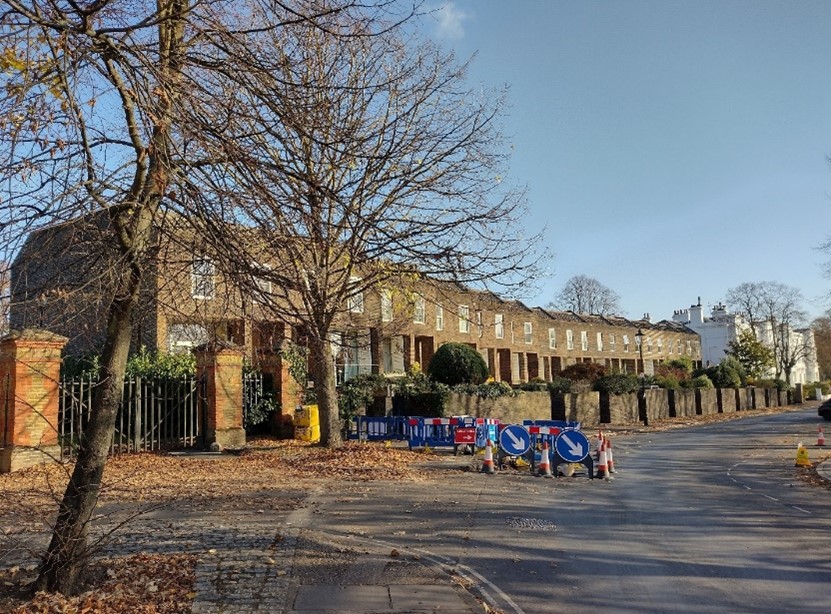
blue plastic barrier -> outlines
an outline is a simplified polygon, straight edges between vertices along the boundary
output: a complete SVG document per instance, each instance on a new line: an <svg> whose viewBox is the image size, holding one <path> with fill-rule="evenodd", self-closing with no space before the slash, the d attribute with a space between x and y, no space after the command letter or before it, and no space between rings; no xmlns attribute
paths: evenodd
<svg viewBox="0 0 831 614"><path fill-rule="evenodd" d="M401 416L355 416L347 434L348 439L355 439L363 441L381 441L396 440L403 441L409 439L409 431L408 418Z"/></svg>

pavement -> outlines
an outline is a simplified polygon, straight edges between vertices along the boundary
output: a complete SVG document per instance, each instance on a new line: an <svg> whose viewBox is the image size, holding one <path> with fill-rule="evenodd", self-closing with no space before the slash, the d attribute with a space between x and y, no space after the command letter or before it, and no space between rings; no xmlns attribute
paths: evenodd
<svg viewBox="0 0 831 614"><path fill-rule="evenodd" d="M360 535L343 531L320 508L336 506L341 493L299 488L270 491L233 501L185 502L146 511L138 516L121 508L99 508L101 522L91 536L92 540L117 526L119 530L103 541L102 556L124 556L140 553L191 553L197 555L192 614L384 614L407 613L482 614L485 610L475 596L458 581L451 561L443 561ZM3 566L34 564L33 553L46 546L50 534L42 531L23 547L0 553ZM377 518L380 524L389 524L386 518Z"/></svg>

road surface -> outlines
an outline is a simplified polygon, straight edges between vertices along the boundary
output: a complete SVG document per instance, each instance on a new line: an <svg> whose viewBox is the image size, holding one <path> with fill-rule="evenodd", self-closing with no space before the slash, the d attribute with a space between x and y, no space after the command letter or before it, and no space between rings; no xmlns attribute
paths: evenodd
<svg viewBox="0 0 831 614"><path fill-rule="evenodd" d="M627 612L765 613L798 612L831 612L831 491L801 481L794 466L797 442L804 441L814 460L825 453L814 446L819 423L815 407L799 411L666 431L640 433L613 440L617 472L610 482L582 477L547 479L507 472L492 476L462 470L463 460L446 460L438 484L349 484L335 492L318 492L312 499L316 528L324 534L397 550L443 567L495 608L507 614Z"/></svg>

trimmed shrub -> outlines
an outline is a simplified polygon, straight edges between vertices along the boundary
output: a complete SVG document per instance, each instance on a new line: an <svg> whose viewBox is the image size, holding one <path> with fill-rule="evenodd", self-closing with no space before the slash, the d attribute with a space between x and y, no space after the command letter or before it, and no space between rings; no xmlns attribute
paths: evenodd
<svg viewBox="0 0 831 614"><path fill-rule="evenodd" d="M480 354L474 349L466 344L456 343L446 343L438 348L429 363L428 374L432 380L451 386L462 384L480 384L486 381L489 375L486 363Z"/></svg>
<svg viewBox="0 0 831 614"><path fill-rule="evenodd" d="M509 396L516 396L517 392L508 383L500 381L492 381L477 385L464 384L453 387L453 391L486 399L499 398Z"/></svg>
<svg viewBox="0 0 831 614"><path fill-rule="evenodd" d="M574 383L570 379L562 377L555 377L552 382L548 383L548 388L549 392L557 394L566 394L571 392L572 384Z"/></svg>
<svg viewBox="0 0 831 614"><path fill-rule="evenodd" d="M640 382L638 377L632 374L626 374L619 373L604 376L594 382L594 391L605 392L612 394L624 394L637 391L640 386Z"/></svg>
<svg viewBox="0 0 831 614"><path fill-rule="evenodd" d="M710 389L714 388L713 383L707 375L700 375L691 379L681 382L681 387L690 389L697 388Z"/></svg>

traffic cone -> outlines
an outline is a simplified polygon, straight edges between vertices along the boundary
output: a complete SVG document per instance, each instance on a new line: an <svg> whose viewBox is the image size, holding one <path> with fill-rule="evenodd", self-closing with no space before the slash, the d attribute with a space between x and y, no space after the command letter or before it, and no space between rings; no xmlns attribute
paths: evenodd
<svg viewBox="0 0 831 614"><path fill-rule="evenodd" d="M616 473L614 466L612 447L611 440L607 438L604 441L604 445L606 449L607 463L607 469L610 474Z"/></svg>
<svg viewBox="0 0 831 614"><path fill-rule="evenodd" d="M817 446L824 446L825 444L825 440L822 426L818 426L818 433Z"/></svg>
<svg viewBox="0 0 831 614"><path fill-rule="evenodd" d="M608 471L606 450L605 443L601 441L599 446L598 455L598 464L596 473L596 477L604 479L608 481L610 478Z"/></svg>
<svg viewBox="0 0 831 614"><path fill-rule="evenodd" d="M810 462L808 454L808 450L803 446L802 442L799 442L798 445L796 457L795 466L800 467L811 467L812 463Z"/></svg>
<svg viewBox="0 0 831 614"><path fill-rule="evenodd" d="M549 453L549 449L547 441L543 443L540 461L538 469L538 475L543 477L547 477L549 478L553 477L550 465Z"/></svg>
<svg viewBox="0 0 831 614"><path fill-rule="evenodd" d="M491 474L495 474L495 469L494 465L492 448L492 444L490 439L488 439L486 445L483 463L481 470L482 473Z"/></svg>

